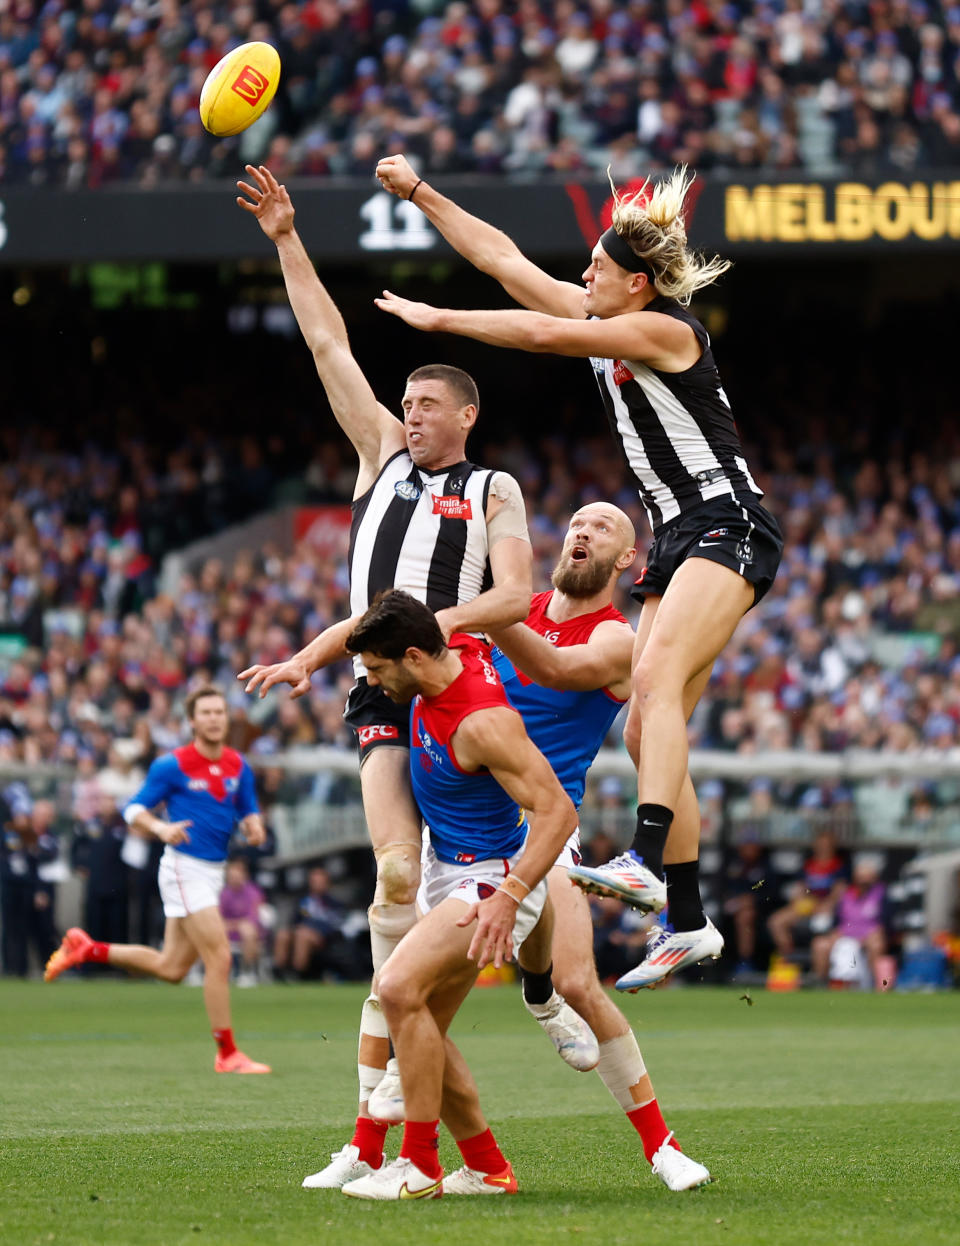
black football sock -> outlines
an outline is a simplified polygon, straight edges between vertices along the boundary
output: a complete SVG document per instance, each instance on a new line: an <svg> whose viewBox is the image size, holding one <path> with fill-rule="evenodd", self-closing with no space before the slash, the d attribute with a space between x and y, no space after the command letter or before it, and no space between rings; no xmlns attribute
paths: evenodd
<svg viewBox="0 0 960 1246"><path fill-rule="evenodd" d="M637 828L631 847L633 851L651 871L659 876L663 875L663 853L673 816L673 812L665 807L654 804L640 804L637 810Z"/></svg>
<svg viewBox="0 0 960 1246"><path fill-rule="evenodd" d="M700 929L706 924L706 917L702 905L699 887L699 859L665 866L665 873L668 889L667 896L669 922L676 931L688 931Z"/></svg>
<svg viewBox="0 0 960 1246"><path fill-rule="evenodd" d="M546 972L536 973L519 966L524 1000L527 1004L542 1005L548 1002L554 991L552 976L552 963Z"/></svg>

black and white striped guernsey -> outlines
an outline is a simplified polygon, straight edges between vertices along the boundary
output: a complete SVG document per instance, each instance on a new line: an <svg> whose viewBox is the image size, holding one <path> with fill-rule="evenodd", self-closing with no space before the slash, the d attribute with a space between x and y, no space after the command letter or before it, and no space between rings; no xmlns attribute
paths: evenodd
<svg viewBox="0 0 960 1246"><path fill-rule="evenodd" d="M749 472L729 405L712 355L708 332L690 312L675 301L659 295L643 309L669 315L691 326L702 348L700 359L690 368L680 373L660 372L639 361L591 358L613 435L620 442L630 468L639 483L639 493L653 530L712 498L729 497L742 501L763 495Z"/></svg>
<svg viewBox="0 0 960 1246"><path fill-rule="evenodd" d="M349 553L351 615L363 614L379 591L395 587L405 590L435 611L469 602L491 586L486 510L491 480L495 473L465 461L433 471L417 467L404 449L388 459L370 489L353 501ZM365 671L356 656L353 665L358 679Z"/></svg>

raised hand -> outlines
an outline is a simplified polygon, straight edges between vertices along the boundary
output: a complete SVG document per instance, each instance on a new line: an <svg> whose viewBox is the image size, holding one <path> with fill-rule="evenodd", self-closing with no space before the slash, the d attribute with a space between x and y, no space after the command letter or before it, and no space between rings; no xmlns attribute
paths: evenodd
<svg viewBox="0 0 960 1246"><path fill-rule="evenodd" d="M384 290L381 297L374 299L375 305L380 309L399 318L415 329L426 331L436 331L438 327L437 320L437 309L427 304L412 302Z"/></svg>
<svg viewBox="0 0 960 1246"><path fill-rule="evenodd" d="M405 156L399 154L383 158L379 161L375 171L377 177L384 189L402 199L409 199L410 193L416 186L420 179L409 163Z"/></svg>
<svg viewBox="0 0 960 1246"><path fill-rule="evenodd" d="M246 170L255 183L255 186L239 180L236 186L249 198L238 196L236 202L243 209L256 217L264 233L274 242L283 234L290 232L293 228L295 211L285 186L279 184L266 166L245 165Z"/></svg>

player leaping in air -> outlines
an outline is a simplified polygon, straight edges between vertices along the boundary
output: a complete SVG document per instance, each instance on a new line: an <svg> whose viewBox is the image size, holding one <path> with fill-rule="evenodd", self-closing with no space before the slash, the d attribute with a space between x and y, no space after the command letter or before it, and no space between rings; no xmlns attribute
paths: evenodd
<svg viewBox="0 0 960 1246"><path fill-rule="evenodd" d="M572 872L582 887L633 903L639 898L669 899L672 928L658 953L700 959L714 942L699 896L699 811L688 769L687 719L706 687L714 663L744 615L770 589L782 554L782 537L776 521L759 503L761 492L750 473L704 327L687 309L693 293L715 281L730 265L719 258L705 260L688 249L682 208L691 181L683 168L633 196L614 195L613 223L593 246L581 286L555 280L525 257L505 234L463 210L417 176L402 155L380 161L376 173L386 190L415 203L461 256L496 279L525 309L487 311L439 309L385 292L376 305L422 331L457 333L497 346L590 359L611 427L633 474L655 538L633 594L643 605L634 649L631 702L624 739L639 769L636 833L629 851L596 869L578 867ZM664 881L664 849L670 835L673 856Z"/></svg>
<svg viewBox="0 0 960 1246"><path fill-rule="evenodd" d="M204 1000L217 1049L216 1072L247 1074L270 1073L270 1066L253 1061L234 1045L229 994L231 951L218 905L229 841L238 822L249 845L259 846L267 836L255 797L253 772L241 754L225 746L229 723L226 700L214 686L202 686L186 698L186 710L194 741L153 762L142 788L123 809L129 827L166 843L157 874L166 923L162 950L140 945L96 942L80 928L70 929L46 965L45 979L50 982L65 970L86 963L98 963L146 974L171 982L181 982L199 956L204 966ZM150 811L165 804L167 820Z"/></svg>

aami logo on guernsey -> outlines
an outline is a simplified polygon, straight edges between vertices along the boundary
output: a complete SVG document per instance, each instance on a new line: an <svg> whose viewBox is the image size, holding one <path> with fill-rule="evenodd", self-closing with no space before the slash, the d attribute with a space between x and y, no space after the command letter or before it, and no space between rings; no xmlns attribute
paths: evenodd
<svg viewBox="0 0 960 1246"><path fill-rule="evenodd" d="M255 105L262 97L269 87L269 80L258 70L250 65L245 65L231 86L231 89L250 104Z"/></svg>
<svg viewBox="0 0 960 1246"><path fill-rule="evenodd" d="M360 728L358 732L358 740L361 748L366 747L376 740L383 740L398 739L399 735L398 727L389 725L379 724Z"/></svg>
<svg viewBox="0 0 960 1246"><path fill-rule="evenodd" d="M616 385L620 386L629 381L634 379L633 374L627 366L620 360L614 360L613 379Z"/></svg>
<svg viewBox="0 0 960 1246"><path fill-rule="evenodd" d="M433 505L433 514L438 514L444 517L468 520L472 518L472 507L470 499L463 499L456 496L443 496L431 494Z"/></svg>

